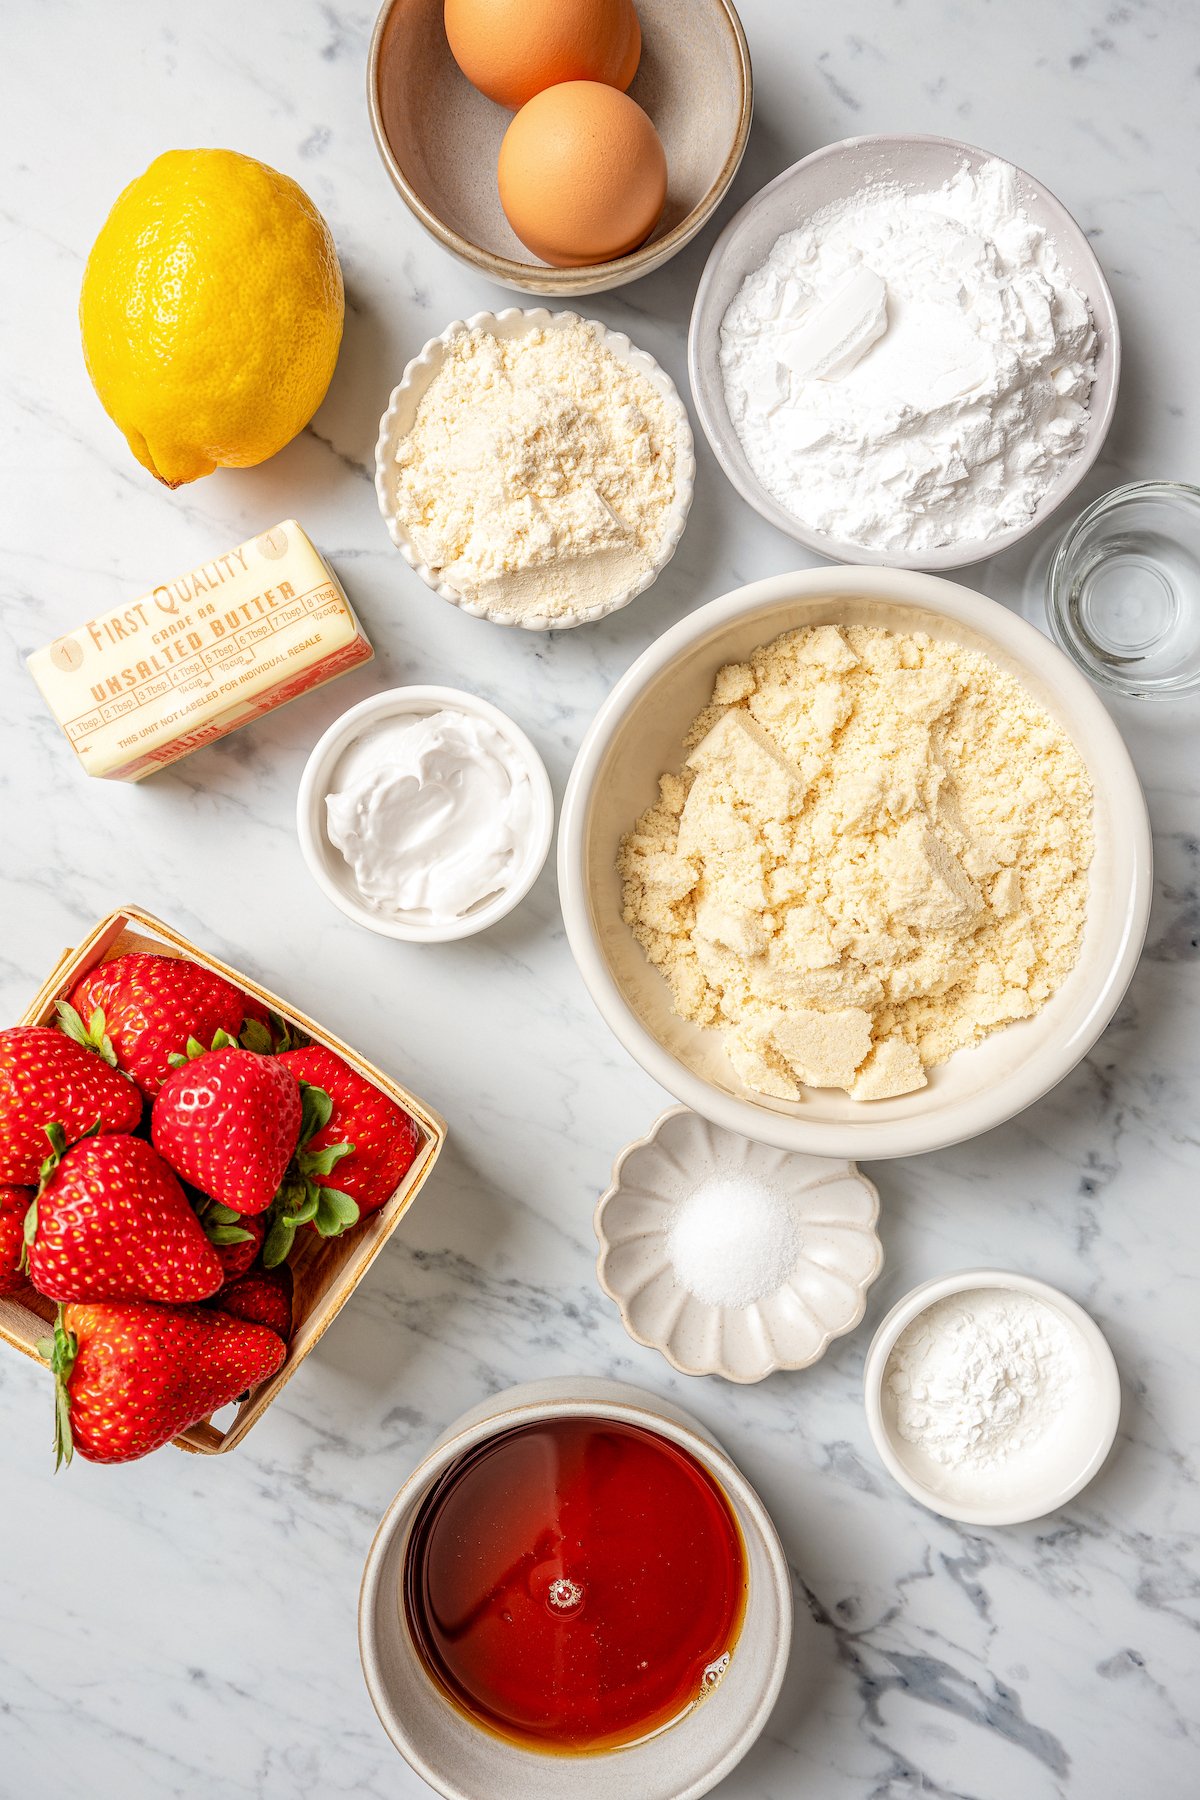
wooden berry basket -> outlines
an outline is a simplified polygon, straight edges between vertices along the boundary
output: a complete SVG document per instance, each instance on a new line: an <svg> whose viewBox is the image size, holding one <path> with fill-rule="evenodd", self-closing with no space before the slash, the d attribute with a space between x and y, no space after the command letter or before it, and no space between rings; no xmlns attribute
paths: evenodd
<svg viewBox="0 0 1200 1800"><path fill-rule="evenodd" d="M289 1260L294 1276L294 1328L286 1359L279 1371L247 1396L225 1430L205 1419L174 1440L182 1450L217 1455L235 1447L259 1419L337 1315L422 1188L446 1140L446 1124L427 1105L306 1016L140 909L129 905L104 918L77 949L66 951L18 1024L45 1025L55 1022L55 1005L82 973L124 952L135 950L188 958L220 974L317 1043L330 1048L410 1114L422 1132L423 1143L398 1188L384 1206L340 1238L326 1240L307 1230L300 1232ZM0 1297L0 1339L38 1361L37 1346L55 1312L54 1304L29 1290L20 1296Z"/></svg>

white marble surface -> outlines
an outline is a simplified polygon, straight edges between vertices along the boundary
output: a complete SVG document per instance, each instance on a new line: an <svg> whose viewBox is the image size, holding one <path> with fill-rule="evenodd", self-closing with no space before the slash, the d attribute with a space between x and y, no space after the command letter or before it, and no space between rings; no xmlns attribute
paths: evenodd
<svg viewBox="0 0 1200 1800"><path fill-rule="evenodd" d="M0 1796L22 1800L49 1785L114 1800L247 1795L283 1800L426 1793L377 1728L356 1665L355 1604L359 1570L379 1511L444 1422L489 1391L536 1372L607 1371L680 1396L721 1435L773 1507L797 1575L798 1627L792 1675L766 1737L722 1789L723 1800L891 1800L920 1795L991 1800L1181 1800L1200 1791L1198 1702L1196 962L1199 924L1195 708L1121 709L1154 816L1160 876L1148 949L1121 1014L1083 1066L1040 1106L985 1139L918 1161L877 1165L887 1266L863 1327L816 1368L745 1391L681 1378L626 1339L594 1280L590 1214L616 1151L648 1127L665 1098L616 1047L587 1000L564 940L551 872L519 912L483 939L441 949L402 947L355 930L308 882L292 834L293 793L307 748L336 712L380 686L412 679L466 684L511 710L540 743L559 791L590 712L631 657L683 611L739 583L807 560L743 506L702 454L696 507L678 557L655 590L608 623L548 640L473 622L427 593L391 548L376 512L368 465L379 412L405 358L452 317L511 300L427 241L393 195L371 145L362 90L370 6L273 0L161 9L149 0L28 0L4 10L4 385L1 838L3 1016L15 1016L58 953L113 903L133 897L281 990L399 1074L449 1116L452 1144L420 1204L338 1323L241 1450L218 1462L162 1453L133 1468L51 1471L49 1389L32 1365L0 1357L0 1457L5 1550L0 1620ZM804 152L847 133L913 129L963 136L1023 163L1057 191L1090 233L1112 282L1125 331L1127 375L1116 427L1090 493L1124 476L1196 476L1197 112L1199 46L1194 2L857 0L829 9L744 0L759 102L739 198ZM86 382L74 314L84 254L116 191L163 148L198 141L245 149L298 176L334 225L350 291L345 347L330 397L311 430L270 464L167 494L136 468ZM865 1341L886 1305L919 1278L976 1261L1021 1266L1075 1293L1108 1330L1125 1380L1125 1417L1113 1462L1090 1490L1053 1520L1004 1532L956 1530L892 1487L869 1447L858 1391ZM138 788L85 782L23 671L22 655L64 628L294 511L334 559L378 647L376 664ZM711 231L662 273L589 307L685 378L684 325ZM1036 545L968 573L972 585L1017 605Z"/></svg>

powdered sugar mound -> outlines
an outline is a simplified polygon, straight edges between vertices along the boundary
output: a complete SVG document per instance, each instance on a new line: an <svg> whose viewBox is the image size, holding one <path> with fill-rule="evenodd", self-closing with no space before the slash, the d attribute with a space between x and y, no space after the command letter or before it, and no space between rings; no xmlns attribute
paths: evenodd
<svg viewBox="0 0 1200 1800"><path fill-rule="evenodd" d="M1013 168L993 159L974 172L966 165L938 191L919 195L897 186L872 188L822 211L776 241L764 265L746 279L722 320L721 359L727 406L751 467L770 493L807 527L868 548L909 553L996 534L1027 522L1064 465L1085 442L1097 344L1087 301L1065 276L1050 238L1018 206Z"/></svg>
<svg viewBox="0 0 1200 1800"><path fill-rule="evenodd" d="M1080 1374L1077 1334L1054 1309L1024 1293L985 1289L948 1297L921 1313L898 1338L888 1362L887 1384L895 1403L898 1434L944 1466L982 1471L1004 1463L1042 1438L1078 1386Z"/></svg>

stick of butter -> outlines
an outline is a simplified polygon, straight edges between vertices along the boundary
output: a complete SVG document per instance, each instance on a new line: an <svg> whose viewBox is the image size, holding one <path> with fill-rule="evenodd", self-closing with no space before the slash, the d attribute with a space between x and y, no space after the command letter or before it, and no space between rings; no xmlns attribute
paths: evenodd
<svg viewBox="0 0 1200 1800"><path fill-rule="evenodd" d="M373 650L334 575L296 521L287 520L238 547L156 587L130 605L104 614L28 657L29 669L87 774L135 781L372 658Z"/></svg>

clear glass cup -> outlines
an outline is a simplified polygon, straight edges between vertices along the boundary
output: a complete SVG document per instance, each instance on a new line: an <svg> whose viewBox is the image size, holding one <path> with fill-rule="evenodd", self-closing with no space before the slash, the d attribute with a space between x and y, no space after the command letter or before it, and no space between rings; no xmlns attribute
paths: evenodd
<svg viewBox="0 0 1200 1800"><path fill-rule="evenodd" d="M1150 481L1121 486L1100 497L1077 518L1061 540L1048 570L1046 596L1051 635L1094 682L1133 697L1169 699L1200 689L1200 488L1182 483Z"/></svg>

